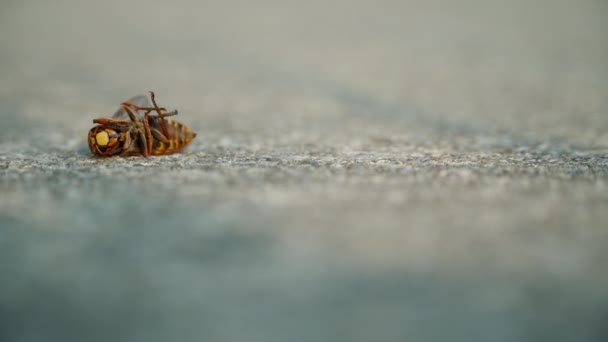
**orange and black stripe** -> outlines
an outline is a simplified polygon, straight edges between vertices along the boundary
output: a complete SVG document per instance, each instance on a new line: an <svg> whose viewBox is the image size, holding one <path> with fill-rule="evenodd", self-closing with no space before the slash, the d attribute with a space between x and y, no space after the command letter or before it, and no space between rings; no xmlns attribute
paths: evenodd
<svg viewBox="0 0 608 342"><path fill-rule="evenodd" d="M183 148L188 144L196 137L196 133L188 127L180 122L169 118L165 119L167 130L170 136L167 143L155 139L152 146L152 154L156 155L169 154L177 151ZM155 128L159 129L161 125L157 122L151 123Z"/></svg>

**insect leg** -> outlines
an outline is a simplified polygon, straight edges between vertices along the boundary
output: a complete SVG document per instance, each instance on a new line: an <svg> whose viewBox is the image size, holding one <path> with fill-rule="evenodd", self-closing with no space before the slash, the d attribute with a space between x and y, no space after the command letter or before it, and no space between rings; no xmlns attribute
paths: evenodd
<svg viewBox="0 0 608 342"><path fill-rule="evenodd" d="M134 109L129 106L121 104L121 108L123 108L127 113L132 121L133 122L135 123L139 121L138 116L138 115Z"/></svg>
<svg viewBox="0 0 608 342"><path fill-rule="evenodd" d="M164 143L169 143L169 140L158 130L154 128L151 128L151 132L154 138Z"/></svg>
<svg viewBox="0 0 608 342"><path fill-rule="evenodd" d="M166 127L164 116L161 111L155 100L155 95L153 91L150 91L150 96L154 107L160 119L160 123L162 130L166 137L170 139L171 138Z"/></svg>
<svg viewBox="0 0 608 342"><path fill-rule="evenodd" d="M148 122L147 113L143 121L144 126L145 134L147 138L147 144L144 144L145 147L146 145L147 153L151 155L152 150L152 146L153 140L151 130ZM145 139L144 142L146 141Z"/></svg>
<svg viewBox="0 0 608 342"><path fill-rule="evenodd" d="M127 106L131 108L136 111L140 111L147 110L151 111L156 109L155 107L151 107L139 106L129 102L122 102L120 105L122 106L120 107ZM166 111L166 108L162 107L160 107L158 108L162 111Z"/></svg>
<svg viewBox="0 0 608 342"><path fill-rule="evenodd" d="M123 120L117 120L109 118L96 118L98 119L93 119L93 123L95 123L105 125L109 125L127 127L131 125L131 122Z"/></svg>
<svg viewBox="0 0 608 342"><path fill-rule="evenodd" d="M143 119L148 123L148 125L153 138L164 143L169 143L169 137L165 135L158 129L149 126L152 124L151 121L156 120L162 120L166 123L166 119L155 116L149 115L147 112ZM174 110L174 111L166 113L163 115L164 117L169 116L177 115L177 110ZM162 130L162 126L161 124L161 128Z"/></svg>
<svg viewBox="0 0 608 342"><path fill-rule="evenodd" d="M129 148L130 148L131 142L131 134L132 130L129 130L125 135L125 140L123 144L123 153L126 153Z"/></svg>
<svg viewBox="0 0 608 342"><path fill-rule="evenodd" d="M174 116L178 114L178 110L174 110L170 112L165 112L165 113L161 115L164 117L170 116ZM151 111L155 110L154 108L150 109L146 107L147 108L143 108L147 111L144 114L144 116L148 115L149 117L153 115L149 115ZM160 107L161 111L164 111L165 109ZM156 117L158 117L157 115Z"/></svg>
<svg viewBox="0 0 608 342"><path fill-rule="evenodd" d="M148 141L146 137L146 133L144 131L140 130L138 130L138 132L141 142L141 146L143 153L144 157L148 157L149 156L148 149Z"/></svg>
<svg viewBox="0 0 608 342"><path fill-rule="evenodd" d="M142 150L144 150L144 156L151 154L152 148L152 136L148 122L147 118L149 111L144 115L143 124L143 132L140 131L140 137L142 137ZM142 121L138 116L136 112L131 106L127 105L121 105L123 109L127 112L134 124L136 124Z"/></svg>
<svg viewBox="0 0 608 342"><path fill-rule="evenodd" d="M178 114L178 110L174 110L170 112L165 112L163 115L163 117L172 116L174 116Z"/></svg>

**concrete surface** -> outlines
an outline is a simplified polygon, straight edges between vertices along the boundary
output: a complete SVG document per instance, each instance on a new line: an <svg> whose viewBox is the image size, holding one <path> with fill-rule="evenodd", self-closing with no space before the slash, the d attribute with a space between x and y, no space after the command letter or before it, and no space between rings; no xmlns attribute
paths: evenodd
<svg viewBox="0 0 608 342"><path fill-rule="evenodd" d="M0 5L0 118L0 341L602 341L607 337L608 305L608 183L608 7L604 1L298 1L60 1L3 1ZM156 90L160 104L181 110L178 118L200 134L184 153L160 157L95 159L84 141L93 118L112 113L121 101L150 89Z"/></svg>

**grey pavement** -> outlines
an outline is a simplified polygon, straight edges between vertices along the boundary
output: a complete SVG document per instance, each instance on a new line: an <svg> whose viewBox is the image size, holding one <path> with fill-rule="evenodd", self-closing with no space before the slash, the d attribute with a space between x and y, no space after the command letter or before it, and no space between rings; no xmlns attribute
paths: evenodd
<svg viewBox="0 0 608 342"><path fill-rule="evenodd" d="M0 341L604 341L608 334L608 110L608 4L602 0L473 1L314 1L60 1L3 1L0 5L0 244ZM112 114L121 101L153 89L162 105L181 111L177 118L199 134L184 152L160 157L94 158L85 140L93 118Z"/></svg>

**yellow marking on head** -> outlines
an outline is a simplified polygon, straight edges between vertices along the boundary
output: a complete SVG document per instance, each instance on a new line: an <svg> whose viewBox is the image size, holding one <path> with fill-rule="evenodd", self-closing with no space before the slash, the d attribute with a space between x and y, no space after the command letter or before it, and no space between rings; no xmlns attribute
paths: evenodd
<svg viewBox="0 0 608 342"><path fill-rule="evenodd" d="M105 131L101 131L96 134L95 139L96 143L100 146L107 146L109 141L109 137L107 132Z"/></svg>

